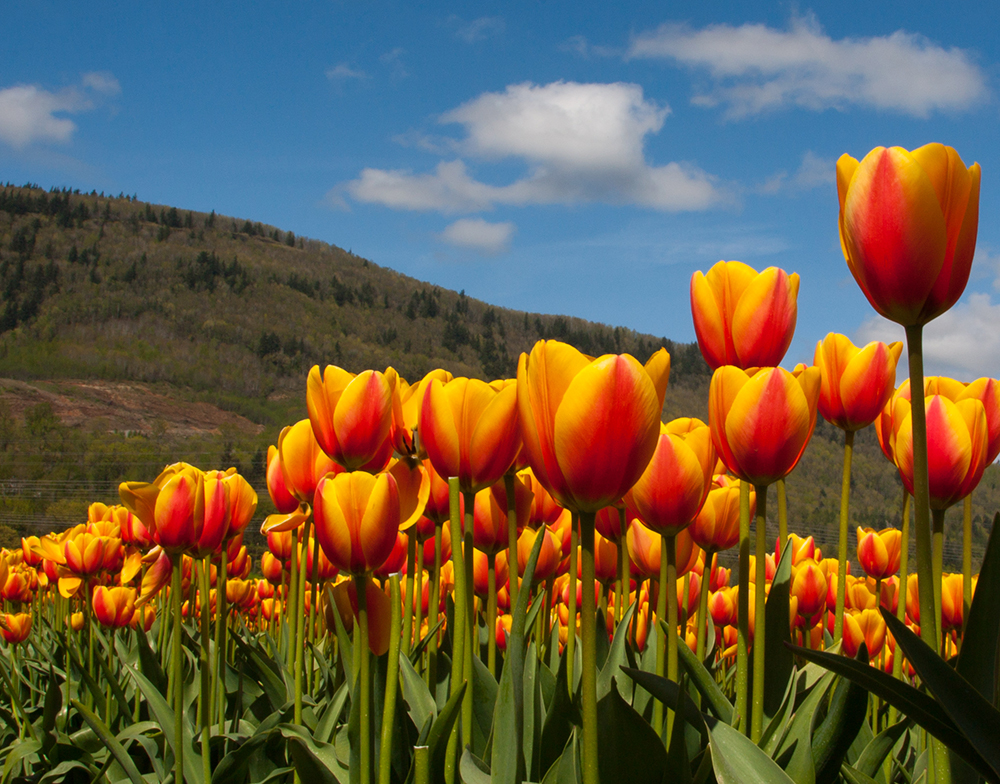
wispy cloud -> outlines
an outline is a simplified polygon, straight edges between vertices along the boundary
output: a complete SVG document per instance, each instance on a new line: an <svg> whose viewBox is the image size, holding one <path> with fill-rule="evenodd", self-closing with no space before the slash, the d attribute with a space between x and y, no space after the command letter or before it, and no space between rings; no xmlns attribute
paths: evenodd
<svg viewBox="0 0 1000 784"><path fill-rule="evenodd" d="M346 63L341 63L326 70L326 77L332 81L341 82L352 80L364 80L370 77L365 71L353 67Z"/></svg>
<svg viewBox="0 0 1000 784"><path fill-rule="evenodd" d="M499 16L483 16L466 23L461 22L456 16L450 20L458 24L455 34L459 39L467 43L472 44L503 33L506 27L505 20Z"/></svg>
<svg viewBox="0 0 1000 784"><path fill-rule="evenodd" d="M590 59L596 57L609 57L621 55L621 50L610 46L592 44L584 35L577 35L571 37L559 45L560 51L570 52L586 59Z"/></svg>
<svg viewBox="0 0 1000 784"><path fill-rule="evenodd" d="M798 169L790 176L787 171L779 171L756 189L762 194L790 193L805 191L834 184L836 175L836 162L831 158L822 158L808 149L803 155Z"/></svg>
<svg viewBox="0 0 1000 784"><path fill-rule="evenodd" d="M396 47L382 54L379 59L381 63L389 69L392 76L396 78L405 78L410 75L403 61L403 56L407 51L400 47Z"/></svg>
<svg viewBox="0 0 1000 784"><path fill-rule="evenodd" d="M54 92L46 90L37 85L17 85L0 90L0 140L17 149L22 149L32 144L49 142L68 143L78 126L65 115L93 110L101 99L120 94L121 88L116 78L108 72L91 72L83 75L79 86L67 87Z"/></svg>
<svg viewBox="0 0 1000 784"><path fill-rule="evenodd" d="M344 187L355 200L403 209L451 212L475 212L491 209L494 205L561 204L592 202L638 205L666 211L703 210L726 200L727 196L713 177L692 164L673 162L654 167L645 161L644 138L660 130L670 109L645 100L641 87L633 84L583 84L559 81L544 86L527 83L509 86L503 93L485 93L440 117L440 122L462 124L467 136L456 143L458 150L469 157L485 160L515 159L527 165L528 174L506 185L490 185L471 176L464 160L441 161L432 173L417 174L404 170L367 169Z"/></svg>
<svg viewBox="0 0 1000 784"><path fill-rule="evenodd" d="M453 246L473 250L484 255L498 255L507 251L516 228L512 222L504 222L492 223L480 218L462 218L449 225L440 235L441 240Z"/></svg>
<svg viewBox="0 0 1000 784"><path fill-rule="evenodd" d="M923 36L900 30L888 36L834 39L825 34L813 16L793 18L787 31L760 24L714 25L699 29L671 23L633 37L628 56L634 58L670 59L693 68L706 70L714 83L711 89L694 96L693 103L707 107L724 106L727 118L736 119L791 105L817 110L861 105L924 118L936 111L956 111L971 108L988 93L985 74L966 50L938 46Z"/></svg>

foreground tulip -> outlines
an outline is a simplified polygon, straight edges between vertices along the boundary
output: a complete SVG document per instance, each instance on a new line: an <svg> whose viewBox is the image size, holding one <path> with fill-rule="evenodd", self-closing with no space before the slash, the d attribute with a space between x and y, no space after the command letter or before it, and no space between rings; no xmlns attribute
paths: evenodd
<svg viewBox="0 0 1000 784"><path fill-rule="evenodd" d="M133 618L135 609L136 593L135 589L126 587L112 587L98 586L95 590L93 596L93 608L95 616L100 624L112 628L121 628L130 624Z"/></svg>
<svg viewBox="0 0 1000 784"><path fill-rule="evenodd" d="M32 616L27 613L19 613L15 614L5 613L2 617L0 625L0 633L9 645L18 645L26 640L30 632L32 624Z"/></svg>
<svg viewBox="0 0 1000 784"><path fill-rule="evenodd" d="M862 568L868 576L881 580L895 574L899 568L902 542L901 533L898 529L888 528L877 531L871 528L865 528L857 527L857 556Z"/></svg>
<svg viewBox="0 0 1000 784"><path fill-rule="evenodd" d="M743 368L775 366L780 363L790 344L794 331L797 314L796 300L799 286L799 276L771 266L760 274L743 262L733 261L727 262L719 261L705 275L696 270L691 281L691 306L698 343L705 361L713 370L727 364Z"/></svg>
<svg viewBox="0 0 1000 784"><path fill-rule="evenodd" d="M593 360L566 344L554 341L539 341L529 354L520 355L517 377L517 400L525 453L535 476L560 505L581 514L582 591L589 596L594 584L594 513L620 500L640 477L655 450L669 370L669 355L662 348L643 367L631 355L607 355ZM584 602L581 623L582 636L583 784L596 784L597 777L595 613L589 602Z"/></svg>

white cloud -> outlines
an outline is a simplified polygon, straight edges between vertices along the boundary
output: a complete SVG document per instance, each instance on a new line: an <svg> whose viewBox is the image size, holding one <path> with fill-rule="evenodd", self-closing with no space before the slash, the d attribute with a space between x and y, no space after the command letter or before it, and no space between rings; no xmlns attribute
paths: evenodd
<svg viewBox="0 0 1000 784"><path fill-rule="evenodd" d="M95 109L95 94L98 99L118 95L121 89L117 79L109 72L92 72L82 75L80 86L67 87L55 92L48 91L37 85L17 85L0 90L0 141L20 150L36 142L49 142L68 143L77 127L73 121L62 115L79 113Z"/></svg>
<svg viewBox="0 0 1000 784"><path fill-rule="evenodd" d="M333 81L363 80L368 78L368 74L362 70L353 68L346 63L341 63L326 70L326 77Z"/></svg>
<svg viewBox="0 0 1000 784"><path fill-rule="evenodd" d="M479 218L465 218L455 221L446 228L439 237L445 242L458 247L470 249L488 255L497 255L506 251L509 247L510 241L516 229L515 225L511 222L492 223Z"/></svg>
<svg viewBox="0 0 1000 784"><path fill-rule="evenodd" d="M505 20L501 17L491 17L485 16L461 25L456 31L456 36L467 43L471 44L495 35L503 34L505 27Z"/></svg>
<svg viewBox="0 0 1000 784"><path fill-rule="evenodd" d="M794 174L790 178L787 171L780 171L763 183L757 190L764 194L774 194L782 192L796 192L810 190L835 183L836 177L836 163L834 159L823 158L808 150L803 155L800 165Z"/></svg>
<svg viewBox="0 0 1000 784"><path fill-rule="evenodd" d="M621 50L616 48L604 45L597 45L590 43L586 37L582 35L577 35L571 37L562 43L558 47L561 51L570 52L586 59L594 57L608 57L621 55Z"/></svg>
<svg viewBox="0 0 1000 784"><path fill-rule="evenodd" d="M509 86L504 93L486 93L441 116L440 122L462 124L467 132L456 148L479 159L516 159L529 167L527 175L507 185L494 186L473 179L462 160L439 163L433 174L418 174L397 170L364 169L358 179L346 184L347 191L357 200L398 208L466 212L487 210L498 204L514 205L594 202L640 205L667 211L703 210L726 199L711 176L692 164L672 162L661 166L650 166L644 158L644 137L659 131L670 109L645 100L640 86L632 84L581 84L560 81L543 86L526 83Z"/></svg>
<svg viewBox="0 0 1000 784"><path fill-rule="evenodd" d="M696 31L685 25L667 24L634 37L628 55L635 58L671 59L693 68L707 69L715 84L712 89L693 98L695 104L706 106L725 105L728 118L740 118L791 104L815 110L845 107L853 103L924 118L934 111L966 110L987 95L986 77L967 52L956 48L944 49L924 37L900 30L887 36L834 40L824 33L813 17L794 18L786 31L759 24L711 25Z"/></svg>

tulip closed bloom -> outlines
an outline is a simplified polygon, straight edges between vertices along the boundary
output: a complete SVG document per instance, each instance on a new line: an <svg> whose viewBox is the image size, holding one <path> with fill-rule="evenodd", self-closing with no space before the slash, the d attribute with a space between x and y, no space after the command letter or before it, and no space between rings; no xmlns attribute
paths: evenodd
<svg viewBox="0 0 1000 784"><path fill-rule="evenodd" d="M827 579L819 565L811 559L807 559L794 568L791 589L792 596L796 598L798 603L798 615L810 619L827 606Z"/></svg>
<svg viewBox="0 0 1000 784"><path fill-rule="evenodd" d="M544 526L536 531L530 528L523 529L518 539L517 548L517 571L519 576L523 575L532 549L537 536L543 536L544 540L538 557L534 574L534 581L537 585L555 574L562 558L561 546L557 538L548 527Z"/></svg>
<svg viewBox="0 0 1000 784"><path fill-rule="evenodd" d="M887 345L881 342L872 342L859 350L845 335L831 333L815 347L814 364L822 371L818 411L825 419L845 431L855 431L868 426L879 416L895 389L896 366L902 351L902 342L897 342Z"/></svg>
<svg viewBox="0 0 1000 784"><path fill-rule="evenodd" d="M857 527L857 553L858 559L863 569L868 576L881 580L895 574L899 568L901 555L902 535L901 531L892 528L888 528L877 531L871 528L865 528Z"/></svg>
<svg viewBox="0 0 1000 784"><path fill-rule="evenodd" d="M9 645L18 645L26 640L30 632L32 624L32 616L27 613L21 613L13 614L5 613L0 619L0 633Z"/></svg>
<svg viewBox="0 0 1000 784"><path fill-rule="evenodd" d="M865 609L858 612L845 613L844 620L843 648L846 655L852 657L856 656L861 643L865 643L870 659L876 659L884 644L886 635L886 624L877 609Z"/></svg>
<svg viewBox="0 0 1000 784"><path fill-rule="evenodd" d="M960 297L967 283L975 248L978 225L980 170L978 163L967 168L954 149L940 144L929 144L910 152L899 147L874 149L860 162L845 153L837 162L841 244L848 266L871 305L883 316L906 327L925 324L950 308Z"/></svg>
<svg viewBox="0 0 1000 784"><path fill-rule="evenodd" d="M396 482L391 474L372 475L362 471L329 475L320 480L316 488L314 507L317 539L326 557L340 570L357 575L363 574L381 566L393 550L400 524L400 500Z"/></svg>
<svg viewBox="0 0 1000 784"><path fill-rule="evenodd" d="M714 553L729 549L735 546L739 539L739 485L714 486L710 491L703 507L687 530L696 544L707 552ZM756 490L750 488L750 517L754 518L756 507Z"/></svg>
<svg viewBox="0 0 1000 784"><path fill-rule="evenodd" d="M755 485L766 486L785 476L792 471L803 453L815 426L820 383L819 368L808 368L796 377L782 368L764 368L750 375L735 366L723 366L714 373L710 386L709 415L712 438L720 455L732 473Z"/></svg>
<svg viewBox="0 0 1000 784"><path fill-rule="evenodd" d="M508 546L507 497L503 482L499 482L490 487L476 493L474 508L474 547L486 554L497 554ZM523 524L528 518L532 503L532 493L527 484L517 477L514 480L514 492L516 512L519 528L523 528Z"/></svg>
<svg viewBox="0 0 1000 784"><path fill-rule="evenodd" d="M567 344L554 341L538 341L530 353L520 356L517 379L517 401L526 456L535 476L561 506L577 511L594 513L619 501L639 478L653 454L658 439L660 418L669 372L669 355L661 348L644 367L629 355L606 355L593 360Z"/></svg>
<svg viewBox="0 0 1000 784"><path fill-rule="evenodd" d="M121 628L130 624L133 618L135 608L136 592L134 588L98 586L94 591L93 598L93 608L95 616L100 624L112 628Z"/></svg>
<svg viewBox="0 0 1000 784"><path fill-rule="evenodd" d="M357 376L336 366L327 366L321 375L318 365L313 366L308 374L306 399L310 422L315 436L323 451L346 470L364 469L370 471L378 471L385 467L392 453L393 446L389 436L393 421L394 398L396 394L397 373L390 367L385 374L378 371L367 370Z"/></svg>
<svg viewBox="0 0 1000 784"><path fill-rule="evenodd" d="M961 630L964 618L963 591L963 575L959 573L942 575L941 585L942 619L943 630L956 629ZM973 598L978 580L978 574L973 577Z"/></svg>
<svg viewBox="0 0 1000 784"><path fill-rule="evenodd" d="M796 300L799 286L799 276L771 266L760 274L744 263L736 261L719 261L705 275L696 270L691 281L691 305L698 344L707 363L713 370L725 365L732 365L742 368L775 366L780 363L790 344L794 331L797 314Z"/></svg>

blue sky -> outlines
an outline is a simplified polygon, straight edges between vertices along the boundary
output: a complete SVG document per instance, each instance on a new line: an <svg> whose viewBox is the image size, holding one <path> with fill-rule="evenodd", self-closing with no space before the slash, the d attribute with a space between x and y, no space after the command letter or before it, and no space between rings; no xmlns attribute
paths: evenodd
<svg viewBox="0 0 1000 784"><path fill-rule="evenodd" d="M344 247L393 269L510 308L580 316L684 341L694 340L687 290L692 272L734 258L759 268L776 265L801 274L798 330L785 364L811 359L816 341L832 330L860 339L896 339L899 329L876 320L848 271L838 243L834 161L845 151L859 158L879 144L912 147L939 140L983 167L979 246L970 284L958 306L926 329L928 369L965 379L1000 374L1000 231L998 227L1000 4L920 2L724 3L632 3L626 9L581 2L435 4L315 2L298 4L293 15L278 3L80 3L24 1L5 7L6 44L0 52L0 180L139 194L140 199L260 221Z"/></svg>

